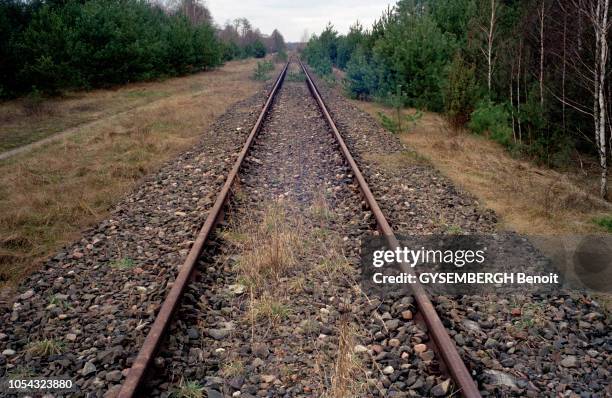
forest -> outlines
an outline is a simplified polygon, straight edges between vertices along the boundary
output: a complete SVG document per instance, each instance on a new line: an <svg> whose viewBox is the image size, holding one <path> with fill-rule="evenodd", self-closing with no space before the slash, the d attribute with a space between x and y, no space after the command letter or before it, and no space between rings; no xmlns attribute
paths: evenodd
<svg viewBox="0 0 612 398"><path fill-rule="evenodd" d="M484 134L503 145L514 154L525 156L547 166L560 168L594 159L600 195L608 199L608 170L612 148L610 109L611 88L608 77L610 73L608 58L609 0L402 0L382 13L372 27L364 27L357 21L346 35L340 35L330 23L322 33L311 37L304 51L304 57L317 73L323 76L331 76L333 66L345 72L345 89L350 97L444 113L453 128L466 128L477 134Z"/></svg>
<svg viewBox="0 0 612 398"><path fill-rule="evenodd" d="M0 98L24 95L55 95L66 89L85 89L196 72L218 66L226 61L238 58L256 57L261 58L268 52L284 51L284 39L276 29L270 36L265 36L244 18L229 23L222 29L215 26L210 13L203 3L197 0L185 0L155 3L143 0L0 0Z"/></svg>

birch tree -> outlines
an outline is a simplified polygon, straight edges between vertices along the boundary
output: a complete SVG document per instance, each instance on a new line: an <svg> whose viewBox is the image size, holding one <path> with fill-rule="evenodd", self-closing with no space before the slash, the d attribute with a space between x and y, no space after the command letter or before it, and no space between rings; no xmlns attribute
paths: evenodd
<svg viewBox="0 0 612 398"><path fill-rule="evenodd" d="M593 65L589 68L584 68L592 76L584 76L583 79L591 82L592 86L593 105L594 139L600 163L600 194L602 198L606 198L607 194L608 162L609 145L607 141L607 117L608 99L606 95L606 79L609 47L608 42L609 20L609 0L578 0L573 2L579 11L592 26L594 37L594 55L592 59ZM580 53L577 58L580 63L584 64L584 56Z"/></svg>
<svg viewBox="0 0 612 398"><path fill-rule="evenodd" d="M607 99L605 94L606 74L607 70L608 54L609 6L609 0L596 0L595 10L589 14L591 22L595 31L596 41L596 60L595 81L596 91L594 98L597 103L598 109L595 119L595 132L599 154L601 171L600 190L600 194L604 199L607 195L607 179L608 169L607 160L606 121Z"/></svg>
<svg viewBox="0 0 612 398"><path fill-rule="evenodd" d="M574 12L578 20L588 24L588 28L581 31L582 25L575 36L573 45L565 42L566 38L564 31L563 58L563 83L562 92L560 96L553 93L562 104L580 113L591 116L593 123L593 132L590 141L594 144L599 162L600 170L600 183L599 189L602 199L607 197L609 157L612 152L612 143L608 138L610 131L608 109L610 105L609 100L607 75L609 71L608 66L608 55L609 51L608 34L610 26L609 11L610 0L568 0L570 7L565 7L562 0L558 0L559 7L565 11L569 8ZM571 69L574 82L591 94L590 104L582 102L582 98L570 98L566 96L565 83L566 67Z"/></svg>
<svg viewBox="0 0 612 398"><path fill-rule="evenodd" d="M499 4L497 0L488 0L488 4L484 3L487 7L482 9L487 9L486 19L480 24L479 28L485 38L484 44L481 48L481 51L486 59L487 67L487 84L489 95L491 94L494 57L494 47L496 35L497 23L499 15Z"/></svg>
<svg viewBox="0 0 612 398"><path fill-rule="evenodd" d="M539 15L539 37L540 47L539 70L539 79L540 101L540 105L543 110L544 106L544 68L545 46L545 24L546 8L546 4L545 0L541 0L540 6L538 11Z"/></svg>

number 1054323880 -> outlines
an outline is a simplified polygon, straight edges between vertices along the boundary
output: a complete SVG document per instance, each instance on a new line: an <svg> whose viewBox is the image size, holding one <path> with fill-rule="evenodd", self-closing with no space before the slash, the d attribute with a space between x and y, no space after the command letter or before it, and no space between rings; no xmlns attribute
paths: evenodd
<svg viewBox="0 0 612 398"><path fill-rule="evenodd" d="M54 392L58 393L73 392L77 390L74 382L68 378L63 378L8 378L3 380L0 384L0 393L18 394L19 393L37 393Z"/></svg>

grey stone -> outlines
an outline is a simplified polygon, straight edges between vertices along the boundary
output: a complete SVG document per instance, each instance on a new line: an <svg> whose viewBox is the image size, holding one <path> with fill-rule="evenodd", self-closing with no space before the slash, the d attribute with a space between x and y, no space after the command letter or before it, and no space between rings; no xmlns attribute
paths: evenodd
<svg viewBox="0 0 612 398"><path fill-rule="evenodd" d="M198 330L194 328L189 328L188 330L187 328L187 333L188 337L192 340L196 340L199 339L200 335Z"/></svg>
<svg viewBox="0 0 612 398"><path fill-rule="evenodd" d="M230 331L227 329L209 329L208 332L209 336L217 340L221 340L227 337L228 336Z"/></svg>
<svg viewBox="0 0 612 398"><path fill-rule="evenodd" d="M469 331L473 332L477 332L481 331L481 328L478 323L468 319L464 319L461 323L464 328Z"/></svg>
<svg viewBox="0 0 612 398"><path fill-rule="evenodd" d="M386 328L390 331L392 331L396 330L399 326L400 321L397 319L392 319L385 322L385 324Z"/></svg>
<svg viewBox="0 0 612 398"><path fill-rule="evenodd" d="M253 343L251 347L251 350L253 354L257 357L261 358L265 358L268 356L269 352L268 346L264 343Z"/></svg>
<svg viewBox="0 0 612 398"><path fill-rule="evenodd" d="M429 350L420 354L421 359L424 361L430 361L434 359L435 355L433 351Z"/></svg>
<svg viewBox="0 0 612 398"><path fill-rule="evenodd" d="M431 393L433 396L438 397L446 396L448 392L450 385L450 379L448 379L438 384L432 388Z"/></svg>
<svg viewBox="0 0 612 398"><path fill-rule="evenodd" d="M88 361L84 366L81 371L81 373L83 376L87 376L96 372L97 368L96 367L91 361Z"/></svg>
<svg viewBox="0 0 612 398"><path fill-rule="evenodd" d="M462 334L458 333L453 336L453 337L456 343L461 346L465 345L465 339Z"/></svg>
<svg viewBox="0 0 612 398"><path fill-rule="evenodd" d="M244 377L238 376L237 377L233 377L229 382L229 385L233 388L239 391L244 383Z"/></svg>
<svg viewBox="0 0 612 398"><path fill-rule="evenodd" d="M560 362L561 366L568 368L574 368L577 366L578 362L577 358L574 356L567 356Z"/></svg>
<svg viewBox="0 0 612 398"><path fill-rule="evenodd" d="M512 388L517 388L516 381L513 376L506 373L494 370L486 369L484 372L488 379L488 384L495 386L504 386Z"/></svg>
<svg viewBox="0 0 612 398"><path fill-rule="evenodd" d="M224 395L218 391L210 388L206 388L204 389L206 393L208 398L224 398Z"/></svg>
<svg viewBox="0 0 612 398"><path fill-rule="evenodd" d="M111 371L106 374L105 379L108 381L114 381L112 382L120 381L122 377L122 374L120 370L113 370L115 371Z"/></svg>

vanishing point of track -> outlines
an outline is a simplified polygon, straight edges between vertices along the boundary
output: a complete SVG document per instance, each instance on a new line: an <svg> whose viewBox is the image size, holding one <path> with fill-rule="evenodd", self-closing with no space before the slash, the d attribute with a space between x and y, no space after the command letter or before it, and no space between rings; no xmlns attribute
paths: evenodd
<svg viewBox="0 0 612 398"><path fill-rule="evenodd" d="M173 315L179 306L184 291L192 279L199 258L216 227L224 218L224 210L229 200L240 169L261 128L262 124L283 84L290 62L290 60L284 67L275 82L260 114L224 183L211 210L177 276L130 370L119 394L120 398L135 397L145 378L148 370L171 322ZM426 324L434 345L434 349L441 357L458 390L465 397L480 397L477 387L460 357L455 345L450 338L423 287L417 284L411 286L411 291L419 311L419 315ZM384 237L389 248L399 247L399 242L379 206L367 183L337 128L317 88L306 67L298 61L304 73L309 90L316 101L324 118L329 126L346 162L350 167L353 177L361 192L364 202L373 215L379 231ZM402 272L413 273L411 269L404 264L400 264Z"/></svg>

